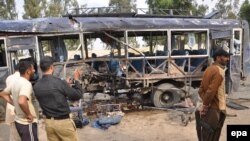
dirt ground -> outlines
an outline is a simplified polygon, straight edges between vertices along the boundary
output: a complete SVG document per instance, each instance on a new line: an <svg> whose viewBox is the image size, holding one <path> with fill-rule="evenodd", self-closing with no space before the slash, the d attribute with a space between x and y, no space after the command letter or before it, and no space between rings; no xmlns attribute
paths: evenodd
<svg viewBox="0 0 250 141"><path fill-rule="evenodd" d="M80 141L167 141L196 141L197 139L195 125L195 120L193 120L186 126L181 125L181 118L179 112L170 111L152 110L147 110L145 111L141 111L126 113L121 122L117 125L111 126L108 130L103 130L91 127L90 124L81 129L77 129ZM225 123L223 127L222 134L220 140L225 141L226 139L226 126L229 124L250 124L249 112L250 114L250 109L244 110L236 110L228 108L227 111L228 114L232 115L236 114L236 117L227 117ZM245 85L241 85L241 86L238 92L235 92L227 97L231 98L246 98L250 99L250 80L246 80ZM4 123L0 123L0 141L8 141L9 131L8 126ZM250 107L250 100L240 100L242 105ZM40 134L40 140L44 141L45 134Z"/></svg>

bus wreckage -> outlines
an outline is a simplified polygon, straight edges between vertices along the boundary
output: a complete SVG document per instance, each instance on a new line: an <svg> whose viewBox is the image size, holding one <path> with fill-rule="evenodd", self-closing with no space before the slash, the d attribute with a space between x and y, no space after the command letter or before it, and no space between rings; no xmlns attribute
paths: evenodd
<svg viewBox="0 0 250 141"><path fill-rule="evenodd" d="M52 56L55 61L55 66L56 70L54 75L61 78L65 78L70 75L75 68L79 68L82 73L82 87L86 93L96 94L99 93L105 93L116 97L123 94L127 95L130 101L144 102L145 99L149 100L157 107L169 107L190 95L191 88L198 88L201 80L203 72L212 62L212 56L216 48L227 46L233 54L230 58L230 62L226 74L226 92L230 93L237 90L240 84L240 80L244 78L249 74L250 66L249 26L246 21L229 19L214 19L211 17L187 17L161 16L123 15L107 16L103 15L87 16L72 15L63 17L42 18L27 20L0 20L0 77L1 89L4 88L5 80L9 74L13 73L13 68L19 60L23 58L22 54L35 62L36 73L34 81L42 77L41 72L38 68L40 59L47 55ZM72 42L78 46L71 46Z"/></svg>

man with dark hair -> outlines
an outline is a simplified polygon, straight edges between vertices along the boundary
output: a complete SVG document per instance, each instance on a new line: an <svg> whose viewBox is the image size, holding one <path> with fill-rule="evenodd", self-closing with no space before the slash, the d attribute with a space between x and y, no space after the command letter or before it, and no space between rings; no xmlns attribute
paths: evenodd
<svg viewBox="0 0 250 141"><path fill-rule="evenodd" d="M22 141L38 141L37 132L37 119L34 105L33 101L34 97L33 95L32 86L29 80L33 77L34 73L34 67L32 63L28 61L23 61L19 63L19 70L21 77L17 78L11 87L7 87L6 90L7 93L12 94L13 98L13 101L15 108L16 113L15 118L15 123L17 131L20 136Z"/></svg>
<svg viewBox="0 0 250 141"><path fill-rule="evenodd" d="M67 100L79 100L82 96L82 91L81 86L79 81L80 75L79 71L77 69L74 73L74 78L76 84L71 87L66 81L60 79L53 76L54 68L53 63L53 59L48 56L43 57L40 62L40 67L43 73L43 77L34 85L34 89L35 95L43 111L43 113L46 117L45 123L47 135L49 141L57 141L61 140L66 141L77 141L78 139L76 129L73 120L69 118L70 110Z"/></svg>
<svg viewBox="0 0 250 141"><path fill-rule="evenodd" d="M196 119L198 139L202 141L218 141L220 137L221 130L223 126L225 120L226 114L226 109L225 86L225 74L226 66L229 61L229 56L231 55L229 52L229 48L225 47L219 47L215 52L213 56L214 60L214 63L210 66L208 67L204 73L200 87L198 92L200 97L201 97L203 104L200 108L196 113Z"/></svg>

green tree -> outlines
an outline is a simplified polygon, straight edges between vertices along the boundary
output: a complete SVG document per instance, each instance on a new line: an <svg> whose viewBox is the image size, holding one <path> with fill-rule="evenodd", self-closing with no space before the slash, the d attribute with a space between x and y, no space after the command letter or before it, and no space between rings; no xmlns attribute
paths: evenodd
<svg viewBox="0 0 250 141"><path fill-rule="evenodd" d="M239 13L240 18L248 21L249 25L250 23L250 14L249 16L250 10L250 4L248 0L245 0L243 4L241 5Z"/></svg>
<svg viewBox="0 0 250 141"><path fill-rule="evenodd" d="M1 0L0 3L0 11L1 15L0 13L0 18L7 19L15 19L17 18L17 14L15 6L16 4L15 5L15 0Z"/></svg>
<svg viewBox="0 0 250 141"><path fill-rule="evenodd" d="M149 6L150 9L152 9L153 14L159 14L159 10L157 9L176 9L173 12L173 14L190 15L190 14L195 15L204 15L206 12L208 8L208 6L203 5L199 5L193 0L147 0L147 2ZM189 11L192 13L187 13L187 11ZM168 10L167 12L169 12Z"/></svg>
<svg viewBox="0 0 250 141"><path fill-rule="evenodd" d="M75 8L73 9L77 8L75 9L79 8L79 4L78 4L77 0L65 0L63 5L64 5L63 9L63 13L66 14L70 9Z"/></svg>
<svg viewBox="0 0 250 141"><path fill-rule="evenodd" d="M43 11L46 6L46 2L48 1L45 0L24 0L24 10L25 12L23 16L23 19L27 19L36 18L43 17Z"/></svg>
<svg viewBox="0 0 250 141"><path fill-rule="evenodd" d="M120 10L118 11L116 12L131 12L133 11L131 10L136 8L135 0L110 0L109 5L109 6L118 8Z"/></svg>
<svg viewBox="0 0 250 141"><path fill-rule="evenodd" d="M202 5L204 4L199 5L196 3L194 3L192 8L190 9L193 11L193 15L201 16L205 16L206 13L208 9L208 6L206 5Z"/></svg>
<svg viewBox="0 0 250 141"><path fill-rule="evenodd" d="M149 8L156 8L169 9L173 9L186 10L191 9L193 5L192 6L193 0L147 0L147 2L149 6Z"/></svg>
<svg viewBox="0 0 250 141"><path fill-rule="evenodd" d="M50 1L47 6L46 13L45 11L45 16L57 17L63 15L64 15L71 9L75 8L79 8L79 4L78 4L77 0L50 0Z"/></svg>
<svg viewBox="0 0 250 141"><path fill-rule="evenodd" d="M234 19L238 18L237 17L236 13L237 13L239 5L239 0L229 0L231 1L225 0L220 0L216 3L214 11L215 10L219 10L220 14L221 14L221 18Z"/></svg>
<svg viewBox="0 0 250 141"><path fill-rule="evenodd" d="M169 8L173 7L174 0L148 0L146 1L149 6L149 8L158 8L161 9L159 8L166 9L171 9Z"/></svg>
<svg viewBox="0 0 250 141"><path fill-rule="evenodd" d="M46 17L57 17L62 15L63 13L63 6L61 2L61 0L50 0L50 1L47 6L47 8L45 14Z"/></svg>

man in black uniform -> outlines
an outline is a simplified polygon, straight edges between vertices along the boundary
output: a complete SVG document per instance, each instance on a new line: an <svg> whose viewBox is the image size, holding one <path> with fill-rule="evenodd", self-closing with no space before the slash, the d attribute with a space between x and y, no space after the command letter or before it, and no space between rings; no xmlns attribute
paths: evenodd
<svg viewBox="0 0 250 141"><path fill-rule="evenodd" d="M70 109L67 100L79 100L82 96L82 91L81 86L79 81L80 75L79 71L77 69L74 73L74 77L75 83L72 87L65 81L55 77L52 75L54 71L53 62L52 57L46 56L40 61L40 67L43 73L43 78L35 84L34 89L35 95L43 111L43 113L46 117L45 123L46 127L47 136L49 141L57 141L61 140L68 141L77 141L78 137L74 123L69 117Z"/></svg>

